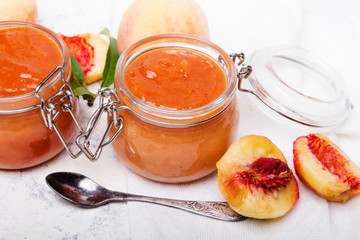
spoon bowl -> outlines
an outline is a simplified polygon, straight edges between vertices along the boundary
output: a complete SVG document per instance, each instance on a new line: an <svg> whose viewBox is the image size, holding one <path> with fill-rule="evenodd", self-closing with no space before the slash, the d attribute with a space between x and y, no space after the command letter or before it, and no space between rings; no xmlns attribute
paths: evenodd
<svg viewBox="0 0 360 240"><path fill-rule="evenodd" d="M169 199L144 196L108 190L87 177L78 173L66 172L58 172L47 175L46 180L47 184L60 196L66 200L78 206L86 208L91 208L98 207L111 202L137 201L157 204L180 209L215 219L226 221L240 221L246 219L245 217L240 215L231 209L229 205L225 202L199 201L190 201Z"/></svg>
<svg viewBox="0 0 360 240"><path fill-rule="evenodd" d="M95 208L110 202L109 197L111 197L109 193L110 191L88 178L80 174L75 173L63 172L59 172L48 175L46 178L46 183L60 196L65 199L81 207L90 208Z"/></svg>

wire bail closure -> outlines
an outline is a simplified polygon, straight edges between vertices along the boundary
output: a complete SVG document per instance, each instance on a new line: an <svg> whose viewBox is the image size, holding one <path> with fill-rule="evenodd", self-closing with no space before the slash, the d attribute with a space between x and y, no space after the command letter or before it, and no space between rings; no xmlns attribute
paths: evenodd
<svg viewBox="0 0 360 240"><path fill-rule="evenodd" d="M243 64L245 60L245 54L241 52L237 52L239 53L234 53L230 54L230 58L231 57L233 62L239 67L241 66L241 67L237 72L237 77L239 81L238 84L238 88L240 91L253 93L252 91L245 89L244 90L241 86L242 80L244 78L248 78L252 72L252 67L248 65Z"/></svg>
<svg viewBox="0 0 360 240"><path fill-rule="evenodd" d="M35 90L36 97L40 99L41 102L39 106L44 122L45 126L51 130L54 129L70 156L75 159L84 153L89 160L94 161L98 159L102 150L102 148L111 143L121 131L123 126L123 121L122 117L117 115L116 111L117 111L116 105L119 104L119 99L114 90L109 88L100 89L98 93L99 99L99 106L90 118L86 125L86 128L82 128L78 121L74 112L74 101L75 97L70 85L65 79L65 71L62 66L58 66L39 84ZM61 112L65 113L66 112L70 114L77 127L78 131L80 132L75 141L78 150L74 152L66 141L58 127L56 121ZM95 146L92 146L90 139L103 113L105 113L112 118L105 131L99 144L95 148L95 151L90 150ZM55 74L60 74L63 85L57 93L46 101L41 95L40 92L43 86L51 79L57 75ZM105 142L112 126L117 130L111 139ZM54 102L58 98L60 103Z"/></svg>
<svg viewBox="0 0 360 240"><path fill-rule="evenodd" d="M119 99L114 90L110 88L103 88L98 91L99 101L99 106L97 109L88 121L86 129L81 132L76 139L76 144L89 160L93 161L97 160L100 156L103 147L113 142L115 138L119 135L123 127L123 118L117 115L117 109L116 107L119 103ZM105 112L111 119L107 127L101 140L98 144L94 152L91 149L91 145L90 138L99 121L99 120ZM107 142L106 140L109 133L113 126L117 130L113 136Z"/></svg>
<svg viewBox="0 0 360 240"><path fill-rule="evenodd" d="M78 122L74 113L74 99L75 97L71 89L70 84L65 81L65 71L62 66L58 66L39 84L35 90L35 94L37 98L39 98L41 102L39 107L44 121L45 126L51 130L54 129L65 148L72 158L77 158L81 154L81 150L75 153L71 150L62 134L56 124L56 120L61 112L56 109L59 107L61 108L63 112L67 112L70 114L78 129L81 130L81 128ZM40 94L41 89L49 80L53 78L56 74L60 74L63 85L57 93L46 101L44 99ZM57 99L60 98L60 107L57 102L53 103L55 99Z"/></svg>

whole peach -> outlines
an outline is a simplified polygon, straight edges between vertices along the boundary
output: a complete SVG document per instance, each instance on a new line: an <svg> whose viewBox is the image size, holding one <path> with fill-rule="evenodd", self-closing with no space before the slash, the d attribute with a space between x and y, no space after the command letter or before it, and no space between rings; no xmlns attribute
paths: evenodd
<svg viewBox="0 0 360 240"><path fill-rule="evenodd" d="M32 22L36 23L37 21L38 14L37 13L37 7L36 0L0 0L0 21L25 21Z"/></svg>
<svg viewBox="0 0 360 240"><path fill-rule="evenodd" d="M195 35L207 39L209 38L209 31L207 18L201 7L192 0L136 0L126 11L123 16L118 31L118 49L120 53L128 47L139 40L153 35L167 33L183 33Z"/></svg>

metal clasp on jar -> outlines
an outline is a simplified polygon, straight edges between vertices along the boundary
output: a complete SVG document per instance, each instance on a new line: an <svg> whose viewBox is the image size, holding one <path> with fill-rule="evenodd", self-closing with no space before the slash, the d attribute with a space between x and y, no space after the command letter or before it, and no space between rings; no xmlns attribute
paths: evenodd
<svg viewBox="0 0 360 240"><path fill-rule="evenodd" d="M238 84L238 90L244 92L249 93L253 95L268 107L283 116L287 118L289 117L285 115L280 112L264 101L254 90L246 89L241 86L243 78L247 78L251 75L252 71L252 67L248 65L244 64L245 58L245 54L241 52L237 53L229 54L232 59L232 61L240 68L237 68L237 77L239 81Z"/></svg>
<svg viewBox="0 0 360 240"><path fill-rule="evenodd" d="M59 66L52 71L37 87L34 94L39 98L41 102L39 107L44 121L45 126L51 130L54 129L67 151L72 158L76 158L83 153L92 161L98 159L101 153L103 147L111 143L122 130L123 122L122 118L116 114L116 105L119 104L119 100L113 89L107 88L101 89L98 94L99 98L99 106L88 121L85 128L81 127L74 113L74 101L75 97L69 83L65 79L65 71L63 67ZM58 127L56 121L61 111L69 113L76 125L80 133L76 138L77 151L72 150L68 143L66 141ZM41 95L41 89L47 82L60 73L60 74L63 85L57 93L46 101ZM113 118L109 122L101 140L98 144L91 144L90 140L91 136L99 121L99 120L104 113ZM113 127L117 130L111 139L106 141L109 131ZM90 150L95 147L92 145L96 145L94 150Z"/></svg>
<svg viewBox="0 0 360 240"><path fill-rule="evenodd" d="M245 58L245 54L241 52L237 52L239 53L234 53L230 54L230 56L232 59L232 61L241 69L237 69L237 77L239 81L238 84L238 88L240 91L253 93L252 91L245 89L244 90L241 86L243 77L244 78L248 78L252 72L252 67L244 64Z"/></svg>
<svg viewBox="0 0 360 240"><path fill-rule="evenodd" d="M244 64L245 58L245 54L241 52L237 53L229 54L235 64L240 68L238 69L237 70L237 77L239 81L238 83L238 87L239 91L240 91L252 94L267 106L271 109L285 117L288 118L288 117L284 115L274 108L268 104L261 98L259 96L254 90L246 89L241 86L243 78L247 78L251 75L252 71L252 67L248 65Z"/></svg>
<svg viewBox="0 0 360 240"><path fill-rule="evenodd" d="M72 158L76 158L81 154L81 150L75 153L71 150L62 134L56 124L56 120L60 113L57 109L59 104L54 100L59 99L60 101L60 106L63 112L68 112L72 117L78 129L81 131L82 129L79 124L74 113L74 99L75 97L71 89L70 84L65 81L65 71L62 66L58 66L39 84L35 90L36 97L40 99L40 109L44 122L45 126L51 130L54 129L66 149ZM53 78L56 74L60 74L61 79L64 85L59 89L58 93L53 96L46 101L43 98L40 93L42 88L49 80Z"/></svg>
<svg viewBox="0 0 360 240"><path fill-rule="evenodd" d="M92 161L94 161L98 159L101 153L103 147L113 142L118 135L121 131L123 127L123 121L122 117L117 115L117 109L116 107L119 103L119 99L114 90L110 88L103 88L98 91L99 101L99 106L89 120L86 127L76 139L76 144L87 157ZM99 121L101 117L105 112L111 119L109 122L101 140L97 145L95 151L91 151L91 145L90 138ZM117 129L114 135L110 139L106 141L109 132L112 127Z"/></svg>

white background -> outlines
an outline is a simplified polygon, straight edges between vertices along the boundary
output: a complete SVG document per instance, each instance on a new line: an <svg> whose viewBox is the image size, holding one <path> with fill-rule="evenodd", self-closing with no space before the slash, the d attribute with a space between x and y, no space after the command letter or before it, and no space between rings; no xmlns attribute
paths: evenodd
<svg viewBox="0 0 360 240"><path fill-rule="evenodd" d="M0 239L360 239L360 232L358 220L360 215L360 197L358 196L343 204L330 203L319 197L299 182L300 198L294 208L282 218L267 221L251 220L234 223L227 223L201 217L174 209L140 203L112 204L96 209L87 210L77 208L56 196L46 185L44 179L47 174L56 171L73 171L85 174L111 189L162 197L197 200L223 200L217 186L215 173L203 179L187 184L174 185L155 183L138 176L126 169L110 147L105 150L101 158L95 164L82 157L75 160L69 158L64 152L47 163L34 168L20 171L0 171L0 204L1 208L0 229ZM229 53L239 51L249 54L261 48L279 45L290 45L299 46L311 51L335 68L344 78L348 95L354 106L353 111L348 120L328 136L340 146L360 166L360 129L359 125L360 89L359 79L360 73L360 4L356 1L280 0L216 1L196 0L207 16L210 29L210 40L217 44ZM85 32L98 33L105 27L109 28L113 36L117 37L117 29L122 15L131 2L124 0L38 0L39 23L65 35L73 35ZM240 103L240 122L239 137L248 134L257 134L267 136L282 150L292 169L292 142L299 136L308 134L307 131L291 128L281 122L272 120L259 111L242 92L239 96ZM82 114L85 118L91 111L82 103Z"/></svg>

